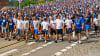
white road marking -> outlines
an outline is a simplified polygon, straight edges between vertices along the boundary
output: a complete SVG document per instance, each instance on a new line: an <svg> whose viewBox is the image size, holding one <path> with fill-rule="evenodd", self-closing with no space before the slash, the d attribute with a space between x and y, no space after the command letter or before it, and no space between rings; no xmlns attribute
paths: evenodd
<svg viewBox="0 0 100 56"><path fill-rule="evenodd" d="M36 51L41 49L55 42L53 42L52 40L52 42L48 42L48 43L36 48L24 54L21 55L23 56L24 55L28 55L34 52L36 52ZM29 45L33 44L34 43L29 43Z"/></svg>
<svg viewBox="0 0 100 56"><path fill-rule="evenodd" d="M0 56L4 56L9 54L10 53L17 51L19 50L15 49L12 49L14 50L11 50L2 54L0 54Z"/></svg>
<svg viewBox="0 0 100 56"><path fill-rule="evenodd" d="M31 53L26 53L21 56L24 56L29 55Z"/></svg>
<svg viewBox="0 0 100 56"><path fill-rule="evenodd" d="M66 49L59 50L61 51L56 53L52 56L59 56L63 53L75 46L77 43L78 45L78 41L75 42L69 46L65 47ZM87 38L85 37L84 37L80 40L85 40Z"/></svg>
<svg viewBox="0 0 100 56"><path fill-rule="evenodd" d="M50 42L46 44L50 44L49 45L53 43L54 42Z"/></svg>
<svg viewBox="0 0 100 56"><path fill-rule="evenodd" d="M49 44L43 44L45 45L41 45L44 47L45 47Z"/></svg>
<svg viewBox="0 0 100 56"><path fill-rule="evenodd" d="M63 53L62 52L59 52L55 53L55 56L59 56Z"/></svg>
<svg viewBox="0 0 100 56"><path fill-rule="evenodd" d="M63 49L59 51L63 52L66 52L68 50L66 49Z"/></svg>
<svg viewBox="0 0 100 56"><path fill-rule="evenodd" d="M35 49L38 50L44 47L39 47Z"/></svg>
<svg viewBox="0 0 100 56"><path fill-rule="evenodd" d="M36 51L37 51L37 49L33 49L35 50L29 51L32 53Z"/></svg>
<svg viewBox="0 0 100 56"><path fill-rule="evenodd" d="M31 43L27 43L27 45L31 45L37 42L29 42Z"/></svg>
<svg viewBox="0 0 100 56"><path fill-rule="evenodd" d="M73 48L69 46L67 47L66 48L66 49L70 49Z"/></svg>
<svg viewBox="0 0 100 56"><path fill-rule="evenodd" d="M72 47L76 45L77 44L71 44L70 46Z"/></svg>
<svg viewBox="0 0 100 56"><path fill-rule="evenodd" d="M95 32L96 31L92 31L88 34L94 34Z"/></svg>

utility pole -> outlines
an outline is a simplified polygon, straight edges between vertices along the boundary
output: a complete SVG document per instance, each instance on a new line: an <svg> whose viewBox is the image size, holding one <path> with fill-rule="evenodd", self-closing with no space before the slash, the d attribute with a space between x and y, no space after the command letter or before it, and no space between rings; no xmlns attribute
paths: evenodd
<svg viewBox="0 0 100 56"><path fill-rule="evenodd" d="M19 2L19 10L21 8L21 4L22 0L18 0Z"/></svg>

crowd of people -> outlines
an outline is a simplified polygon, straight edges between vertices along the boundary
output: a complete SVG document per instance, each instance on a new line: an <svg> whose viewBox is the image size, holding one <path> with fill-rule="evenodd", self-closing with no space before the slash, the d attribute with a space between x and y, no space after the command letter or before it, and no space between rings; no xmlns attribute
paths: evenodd
<svg viewBox="0 0 100 56"><path fill-rule="evenodd" d="M23 36L25 40L26 44L27 43L29 38L30 38L29 34L31 34L31 37L35 39L35 42L38 42L39 40L39 33L44 35L44 40L47 44L47 38L50 37L50 41L51 40L55 39L55 43L58 43L59 35L61 35L61 41L64 41L63 35L66 34L68 35L68 42L71 43L71 37L72 33L76 35L77 35L78 43L82 43L81 40L81 32L85 31L86 32L86 36L87 40L89 36L88 32L92 30L89 29L94 28L96 35L96 37L98 37L100 29L100 10L99 6L96 2L95 0L56 0L52 2L48 2L39 4L31 5L28 7L24 7L19 9L17 8L5 10L0 11L0 34L1 38L5 38L5 40L11 41L13 39L17 39L17 41L20 41L21 37ZM55 34L55 38L54 36ZM67 39L67 36L66 37Z"/></svg>

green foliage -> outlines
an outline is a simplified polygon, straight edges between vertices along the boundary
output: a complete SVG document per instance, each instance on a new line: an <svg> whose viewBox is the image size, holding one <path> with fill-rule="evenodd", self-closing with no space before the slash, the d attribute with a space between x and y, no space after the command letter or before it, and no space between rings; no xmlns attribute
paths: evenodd
<svg viewBox="0 0 100 56"><path fill-rule="evenodd" d="M15 7L18 7L19 2L17 1L15 1L14 4Z"/></svg>
<svg viewBox="0 0 100 56"><path fill-rule="evenodd" d="M53 0L25 0L21 2L21 7L24 7L30 5L28 4L32 4L45 3L47 1L55 1ZM18 7L18 1L16 1L15 3L14 1L14 6L17 7Z"/></svg>

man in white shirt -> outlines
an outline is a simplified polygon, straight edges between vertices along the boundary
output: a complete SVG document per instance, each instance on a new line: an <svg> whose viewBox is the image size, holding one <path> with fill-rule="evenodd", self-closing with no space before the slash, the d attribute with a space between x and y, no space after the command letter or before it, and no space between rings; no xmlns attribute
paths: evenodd
<svg viewBox="0 0 100 56"><path fill-rule="evenodd" d="M66 32L68 35L69 44L71 42L70 39L71 34L72 30L72 23L73 23L71 19L70 20L68 15L66 20L65 20Z"/></svg>
<svg viewBox="0 0 100 56"><path fill-rule="evenodd" d="M34 42L38 42L39 41L38 37L39 27L40 26L39 22L36 17L37 16L34 16L33 25L33 27L34 31L33 31L36 41Z"/></svg>
<svg viewBox="0 0 100 56"><path fill-rule="evenodd" d="M20 15L18 18L16 27L17 31L18 37L17 41L20 41L20 36L22 35L22 31L23 27L22 28L23 24L22 21L23 23L22 18Z"/></svg>
<svg viewBox="0 0 100 56"><path fill-rule="evenodd" d="M26 44L28 42L28 38L29 26L29 21L27 20L27 16L24 17L23 26L23 33L25 37L26 41L25 40Z"/></svg>
<svg viewBox="0 0 100 56"><path fill-rule="evenodd" d="M43 33L45 37L44 40L45 38L45 43L47 43L47 36L49 28L49 23L45 17L43 21L41 24L42 35Z"/></svg>
<svg viewBox="0 0 100 56"><path fill-rule="evenodd" d="M52 17L50 21L50 28L51 40L53 39L53 34L56 34L56 32L54 28L55 26L54 17Z"/></svg>
<svg viewBox="0 0 100 56"><path fill-rule="evenodd" d="M100 36L99 35L100 27L100 23L97 15L93 20L93 25L94 23L95 29L96 37Z"/></svg>
<svg viewBox="0 0 100 56"><path fill-rule="evenodd" d="M60 35L61 33L62 41L64 41L63 38L63 32L64 26L64 22L60 17L60 15L56 16L59 18L55 20L55 24L56 34L56 38L55 42L57 43L59 33Z"/></svg>

